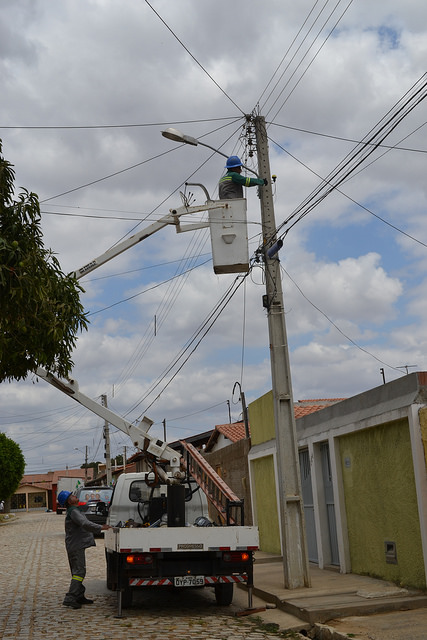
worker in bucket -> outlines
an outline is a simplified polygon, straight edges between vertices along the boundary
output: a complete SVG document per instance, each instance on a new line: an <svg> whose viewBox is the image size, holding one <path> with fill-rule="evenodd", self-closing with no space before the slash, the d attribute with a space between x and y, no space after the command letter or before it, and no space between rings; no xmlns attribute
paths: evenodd
<svg viewBox="0 0 427 640"><path fill-rule="evenodd" d="M262 186L267 185L267 179L253 178L245 177L241 175L242 168L243 164L238 156L232 156L227 159L225 168L227 169L227 173L219 180L219 199L226 199L243 198L243 187Z"/></svg>
<svg viewBox="0 0 427 640"><path fill-rule="evenodd" d="M81 511L78 506L78 497L68 491L64 490L59 493L57 499L59 504L67 509L65 521L65 543L72 577L69 589L63 601L63 605L76 609L81 608L82 604L92 604L94 601L85 597L85 588L83 583L86 573L85 549L92 546L95 546L94 533L98 534L103 530L111 528L106 524L102 525L89 521Z"/></svg>

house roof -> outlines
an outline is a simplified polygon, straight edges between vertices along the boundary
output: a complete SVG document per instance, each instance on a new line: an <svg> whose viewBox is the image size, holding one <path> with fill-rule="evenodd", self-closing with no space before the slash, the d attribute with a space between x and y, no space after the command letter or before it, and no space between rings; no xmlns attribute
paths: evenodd
<svg viewBox="0 0 427 640"><path fill-rule="evenodd" d="M206 445L205 452L211 451L217 442L221 434L232 443L236 442L245 438L245 426L243 421L238 422L216 425ZM297 419L312 413L316 412L345 399L346 398L332 398L328 399L307 399L299 400L294 405L295 418ZM249 431L250 433L250 424L249 426Z"/></svg>
<svg viewBox="0 0 427 640"><path fill-rule="evenodd" d="M25 474L22 478L20 484L42 484L51 489L52 485L56 485L59 479L64 477L79 478L84 479L86 470L79 468L77 469L71 469L50 471L43 474ZM87 475L88 479L91 479L93 475L93 468L87 468Z"/></svg>
<svg viewBox="0 0 427 640"><path fill-rule="evenodd" d="M44 491L51 489L51 485L44 484L30 483L21 483L15 493L19 492L19 489L23 489L25 487L37 488L41 490L46 490Z"/></svg>
<svg viewBox="0 0 427 640"><path fill-rule="evenodd" d="M236 442L245 438L245 427L244 422L237 422L235 423L231 423L216 425L207 443L205 448L205 452L211 451L217 442L220 435L222 434L225 438L230 440L231 443Z"/></svg>

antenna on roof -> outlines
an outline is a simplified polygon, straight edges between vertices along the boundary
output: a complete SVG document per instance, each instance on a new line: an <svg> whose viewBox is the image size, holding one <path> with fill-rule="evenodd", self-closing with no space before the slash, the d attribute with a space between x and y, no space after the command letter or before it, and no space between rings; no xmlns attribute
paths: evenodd
<svg viewBox="0 0 427 640"><path fill-rule="evenodd" d="M405 369L407 376L409 373L409 368L415 368L419 366L417 365L404 365L396 367L398 369Z"/></svg>

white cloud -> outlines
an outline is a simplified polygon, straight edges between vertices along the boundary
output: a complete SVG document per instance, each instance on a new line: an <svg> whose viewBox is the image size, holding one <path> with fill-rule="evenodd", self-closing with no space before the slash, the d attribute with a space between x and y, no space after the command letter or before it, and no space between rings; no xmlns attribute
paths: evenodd
<svg viewBox="0 0 427 640"><path fill-rule="evenodd" d="M204 184L213 197L225 160L202 146L182 147L162 138L159 131L168 123L226 153L244 154L244 114L259 107L269 124L271 170L277 175L274 199L277 223L282 223L354 147L354 143L311 133L357 140L370 131L424 72L427 42L423 3L372 0L368 10L353 2L332 35L325 40L343 5L314 42L327 12L309 32L315 12L297 35L310 10L301 3L277 0L204 3L159 1L153 7L225 92L221 91L145 3L68 0L61 2L3 0L0 11L0 74L3 89L1 134L4 156L16 166L16 184L37 192L42 200L67 192L42 204L45 243L56 251L65 272L81 267L129 234L181 204L179 193L186 181ZM282 263L307 297L366 352L351 344L284 276L285 303L295 397L345 397L381 383L378 359L386 363L387 378L400 375L394 368L408 363L426 367L423 331L425 248L388 227L337 192L290 230L281 253ZM75 373L84 392L94 397L107 392L113 410L134 420L157 395L174 371L144 401L140 401L205 319L233 277L215 277L209 264L192 271L180 289L180 280L148 290L175 275L180 258L211 252L206 233L178 235L168 227L83 280L85 305L92 313L146 290L132 300L91 316L91 329L78 340ZM261 264L239 290L190 359L150 408L161 435L163 418L168 418L171 439L188 432L203 431L227 419L227 403L235 381L242 379L248 402L270 387L269 344ZM0 428L21 442L31 470L81 463L81 455L73 449L90 445L92 453L98 452L103 423L42 382L2 384ZM351 198L425 243L426 186L423 153L380 149L370 159L379 159L340 187ZM425 111L421 102L384 143L423 150ZM248 191L250 251L260 246L259 202L255 189ZM199 203L205 199L199 187L190 187ZM273 145L273 140L298 159ZM154 315L159 325L153 337ZM115 128L68 128L92 126Z"/></svg>

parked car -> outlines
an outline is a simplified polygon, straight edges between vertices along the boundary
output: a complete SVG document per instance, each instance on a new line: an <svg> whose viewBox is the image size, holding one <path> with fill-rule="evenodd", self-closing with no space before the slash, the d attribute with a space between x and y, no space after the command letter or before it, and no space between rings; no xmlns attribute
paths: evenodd
<svg viewBox="0 0 427 640"><path fill-rule="evenodd" d="M106 523L107 516L113 490L112 487L100 486L98 487L81 487L77 490L76 494L78 498L81 511L85 514L88 519L101 525Z"/></svg>

